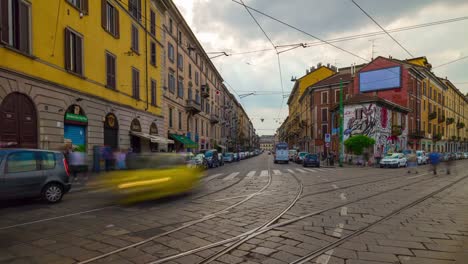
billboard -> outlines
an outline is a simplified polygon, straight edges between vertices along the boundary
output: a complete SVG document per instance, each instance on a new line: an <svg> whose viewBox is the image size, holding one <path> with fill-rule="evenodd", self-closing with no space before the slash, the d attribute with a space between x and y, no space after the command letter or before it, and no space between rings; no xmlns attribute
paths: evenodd
<svg viewBox="0 0 468 264"><path fill-rule="evenodd" d="M397 66L393 67L375 70L363 72L359 72L359 86L360 92L365 92L383 90L388 89L401 88L401 67Z"/></svg>

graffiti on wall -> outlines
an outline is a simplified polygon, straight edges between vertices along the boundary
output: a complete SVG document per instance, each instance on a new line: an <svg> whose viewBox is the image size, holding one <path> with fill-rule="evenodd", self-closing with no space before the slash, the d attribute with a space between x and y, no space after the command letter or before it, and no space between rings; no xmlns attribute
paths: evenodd
<svg viewBox="0 0 468 264"><path fill-rule="evenodd" d="M407 132L405 127L402 127L402 131L401 135L392 135L392 121L390 117L392 116L392 110L373 104L363 104L359 105L350 105L345 107L344 123L345 125L344 140L354 135L365 135L374 139L375 139L376 143L374 147L374 156L381 156L387 153L401 151L406 147L407 137L406 138ZM397 125L402 125L402 119L406 119L406 115L401 113L397 113L396 116L398 119Z"/></svg>

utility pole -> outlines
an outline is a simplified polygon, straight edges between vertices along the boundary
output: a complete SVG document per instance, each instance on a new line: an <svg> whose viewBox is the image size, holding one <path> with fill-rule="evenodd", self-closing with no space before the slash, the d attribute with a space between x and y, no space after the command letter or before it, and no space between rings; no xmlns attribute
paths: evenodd
<svg viewBox="0 0 468 264"><path fill-rule="evenodd" d="M375 46L374 42L378 39L380 38L376 38L374 39L368 40L372 43L371 50L371 60L372 60L374 59L375 49L374 50Z"/></svg>
<svg viewBox="0 0 468 264"><path fill-rule="evenodd" d="M343 82L341 77L340 80L340 98L339 109L340 113L339 120L339 139L340 143L339 148L339 166L343 168L344 150L344 141L343 143L344 135L344 123L343 125L344 120L344 116L343 99Z"/></svg>

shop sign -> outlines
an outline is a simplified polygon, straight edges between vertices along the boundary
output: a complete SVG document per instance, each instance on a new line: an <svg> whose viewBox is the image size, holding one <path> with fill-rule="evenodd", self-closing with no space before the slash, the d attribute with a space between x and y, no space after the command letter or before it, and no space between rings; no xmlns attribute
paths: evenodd
<svg viewBox="0 0 468 264"><path fill-rule="evenodd" d="M70 121L74 121L79 122L86 123L88 122L88 118L86 116L70 113L66 113L65 118L65 120Z"/></svg>
<svg viewBox="0 0 468 264"><path fill-rule="evenodd" d="M133 119L132 123L131 124L131 128L130 126L131 131L140 132L141 132L141 127L140 123L137 119Z"/></svg>
<svg viewBox="0 0 468 264"><path fill-rule="evenodd" d="M116 128L116 116L112 114L108 114L106 117L106 124L108 128Z"/></svg>

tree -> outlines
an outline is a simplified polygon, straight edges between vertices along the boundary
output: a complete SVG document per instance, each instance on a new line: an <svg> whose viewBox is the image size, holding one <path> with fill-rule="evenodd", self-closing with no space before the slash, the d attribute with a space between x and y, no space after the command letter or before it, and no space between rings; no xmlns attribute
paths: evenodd
<svg viewBox="0 0 468 264"><path fill-rule="evenodd" d="M371 146L375 144L375 140L374 139L364 135L356 135L347 139L344 143L347 149L353 153L357 155L361 155L362 154L364 149Z"/></svg>

